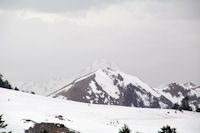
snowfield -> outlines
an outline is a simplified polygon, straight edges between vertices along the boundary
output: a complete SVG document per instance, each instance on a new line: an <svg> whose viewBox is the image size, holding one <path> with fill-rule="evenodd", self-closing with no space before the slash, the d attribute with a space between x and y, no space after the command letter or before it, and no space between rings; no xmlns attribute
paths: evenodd
<svg viewBox="0 0 200 133"><path fill-rule="evenodd" d="M122 124L127 124L131 129L133 133L139 132L142 133L157 133L160 128L165 125L169 125L176 128L179 133L199 133L200 129L200 113L184 111L182 112L173 110L165 109L157 109L139 108L118 106L108 105L99 105L83 103L75 102L67 100L53 98L35 95L22 92L4 89L0 87L0 114L3 114L3 118L6 122L8 124L7 131L11 131L14 133L24 133L24 130L30 128L28 127L33 126L33 122L29 121L25 121L28 119L37 122L47 122L62 123L67 127L73 129L82 133L118 133L119 129L124 125ZM62 115L64 119L63 121L55 117L59 115Z"/></svg>

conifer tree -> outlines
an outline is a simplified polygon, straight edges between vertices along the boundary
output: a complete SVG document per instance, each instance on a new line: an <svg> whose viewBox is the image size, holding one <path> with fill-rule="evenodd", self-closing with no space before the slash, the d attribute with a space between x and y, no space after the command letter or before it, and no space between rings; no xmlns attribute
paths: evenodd
<svg viewBox="0 0 200 133"><path fill-rule="evenodd" d="M7 88L8 89L12 89L12 87L8 81L8 80L3 81L5 80L3 80L3 76L0 72L0 87Z"/></svg>
<svg viewBox="0 0 200 133"><path fill-rule="evenodd" d="M179 104L177 103L175 103L172 108L173 109L177 110L181 110L181 108Z"/></svg>
<svg viewBox="0 0 200 133"><path fill-rule="evenodd" d="M7 123L6 125L4 120L2 120L2 116L4 115L0 115L0 129L7 127Z"/></svg>
<svg viewBox="0 0 200 133"><path fill-rule="evenodd" d="M2 120L3 115L0 115L0 129L3 129L7 127L7 123L6 125L5 122L6 121ZM11 131L7 133L13 133ZM3 132L1 133L5 133L7 132Z"/></svg>
<svg viewBox="0 0 200 133"><path fill-rule="evenodd" d="M168 126L164 126L160 129L162 130L157 132L159 133L176 133L176 129L175 128L171 128L171 127L167 125Z"/></svg>
<svg viewBox="0 0 200 133"><path fill-rule="evenodd" d="M119 133L131 133L131 131L126 124L122 127L123 128L119 130Z"/></svg>
<svg viewBox="0 0 200 133"><path fill-rule="evenodd" d="M200 108L198 107L196 107L196 112L200 112Z"/></svg>
<svg viewBox="0 0 200 133"><path fill-rule="evenodd" d="M185 110L192 111L192 109L189 104L189 97L187 96L183 98L181 102L181 109Z"/></svg>

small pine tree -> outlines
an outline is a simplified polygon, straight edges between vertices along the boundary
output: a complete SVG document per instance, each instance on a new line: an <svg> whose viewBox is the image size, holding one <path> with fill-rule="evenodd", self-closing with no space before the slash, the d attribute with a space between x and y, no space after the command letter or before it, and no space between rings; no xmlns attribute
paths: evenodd
<svg viewBox="0 0 200 133"><path fill-rule="evenodd" d="M31 94L35 94L35 92L31 91Z"/></svg>
<svg viewBox="0 0 200 133"><path fill-rule="evenodd" d="M171 127L167 125L168 126L164 126L160 129L162 130L157 132L159 133L176 133L176 129L175 128L171 128Z"/></svg>
<svg viewBox="0 0 200 133"><path fill-rule="evenodd" d="M5 84L4 87L10 89L12 89L12 87L8 81L9 80L5 80L4 83Z"/></svg>
<svg viewBox="0 0 200 133"><path fill-rule="evenodd" d="M3 76L0 72L0 87L3 87L4 85Z"/></svg>
<svg viewBox="0 0 200 133"><path fill-rule="evenodd" d="M131 133L131 131L127 125L125 123L123 127L122 128L122 129L119 130L119 133Z"/></svg>
<svg viewBox="0 0 200 133"><path fill-rule="evenodd" d="M181 108L179 104L177 103L175 103L172 108L173 109L177 110L181 110Z"/></svg>
<svg viewBox="0 0 200 133"><path fill-rule="evenodd" d="M6 121L2 120L3 115L0 115L0 129L3 129L7 127L7 123L6 125L5 122ZM11 131L7 133L13 133ZM5 133L7 132L3 132L1 133Z"/></svg>
<svg viewBox="0 0 200 133"><path fill-rule="evenodd" d="M196 107L196 112L200 112L200 108L198 107Z"/></svg>
<svg viewBox="0 0 200 133"><path fill-rule="evenodd" d="M7 88L8 89L12 89L12 87L8 81L9 80L5 80L4 82L3 77L3 76L4 75L0 74L0 87Z"/></svg>
<svg viewBox="0 0 200 133"><path fill-rule="evenodd" d="M16 87L15 86L14 90L18 91L20 90Z"/></svg>
<svg viewBox="0 0 200 133"><path fill-rule="evenodd" d="M181 109L185 110L192 111L192 109L189 104L189 97L187 96L183 98L181 102Z"/></svg>
<svg viewBox="0 0 200 133"><path fill-rule="evenodd" d="M20 90L16 87L13 88L11 84L10 84L8 80L4 80L3 77L3 76L0 72L0 87L9 89L13 89L17 91L18 91Z"/></svg>
<svg viewBox="0 0 200 133"><path fill-rule="evenodd" d="M7 124L4 123L6 122L2 120L2 116L4 115L0 115L0 129L7 127Z"/></svg>

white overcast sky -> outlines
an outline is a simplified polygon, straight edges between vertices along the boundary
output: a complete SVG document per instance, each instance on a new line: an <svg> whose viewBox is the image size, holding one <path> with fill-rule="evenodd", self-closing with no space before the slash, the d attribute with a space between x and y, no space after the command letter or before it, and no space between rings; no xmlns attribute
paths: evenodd
<svg viewBox="0 0 200 133"><path fill-rule="evenodd" d="M56 77L62 77L69 78L81 72L87 66L95 60L101 58L105 58L113 61L121 67L125 72L139 77L150 85L155 86L172 82L187 82L191 81L200 85L200 1L198 0L118 0L0 0L0 72L9 80L22 80L26 81L31 80L37 81L50 79Z"/></svg>

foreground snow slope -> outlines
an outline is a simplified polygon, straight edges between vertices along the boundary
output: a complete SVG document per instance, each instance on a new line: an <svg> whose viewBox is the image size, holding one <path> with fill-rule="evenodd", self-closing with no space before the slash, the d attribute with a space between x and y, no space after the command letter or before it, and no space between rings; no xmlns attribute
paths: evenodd
<svg viewBox="0 0 200 133"><path fill-rule="evenodd" d="M98 105L82 103L64 100L60 99L56 99L47 97L34 95L16 91L0 88L0 114L3 114L5 120L8 125L7 130L12 131L15 133L23 133L25 128L27 129L34 124L31 122L27 122L23 119L28 119L32 120L36 122L51 122L62 123L66 126L82 133L118 133L119 128L121 128L123 124L127 124L132 129L133 133L137 131L144 133L156 133L162 126L167 124L173 127L177 128L178 133L199 133L200 129L200 113L190 112L185 111L181 112L173 110L161 109L152 109L138 108L117 106L105 105ZM62 115L65 120L59 120L54 116Z"/></svg>

